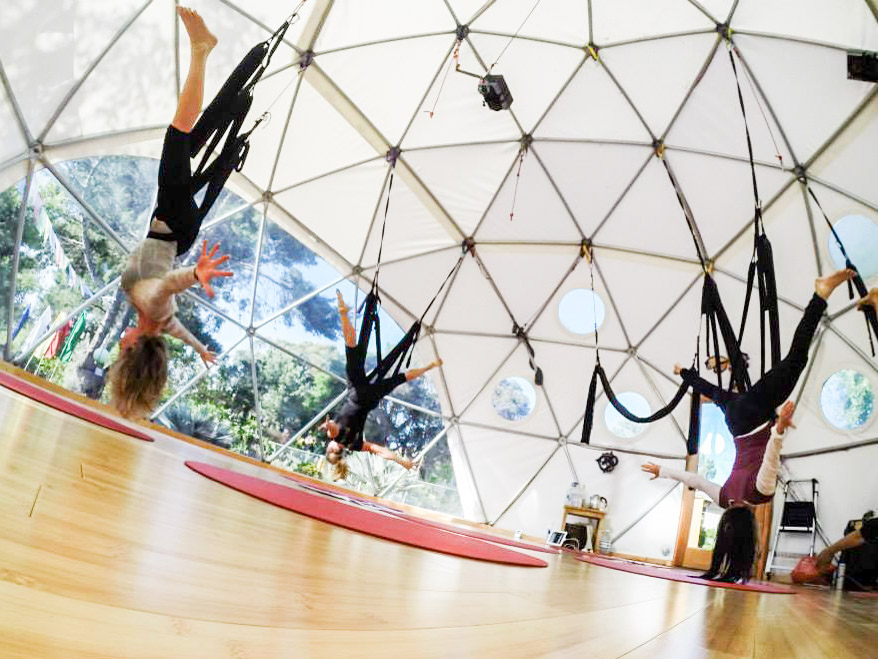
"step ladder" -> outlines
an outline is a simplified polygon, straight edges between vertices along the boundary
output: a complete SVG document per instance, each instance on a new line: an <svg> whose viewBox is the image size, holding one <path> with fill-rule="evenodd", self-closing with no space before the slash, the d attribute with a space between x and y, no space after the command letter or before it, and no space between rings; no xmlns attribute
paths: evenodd
<svg viewBox="0 0 878 659"><path fill-rule="evenodd" d="M779 567L783 570L791 571L791 567L786 568L775 565L777 557L801 558L800 554L777 551L781 533L809 533L811 537L808 556L815 556L815 545L819 522L816 509L819 490L819 484L817 479L811 479L789 480L782 483L783 503L781 519L775 532L766 567L766 578L770 579L773 571ZM789 501L791 486L798 483L811 483L811 500Z"/></svg>

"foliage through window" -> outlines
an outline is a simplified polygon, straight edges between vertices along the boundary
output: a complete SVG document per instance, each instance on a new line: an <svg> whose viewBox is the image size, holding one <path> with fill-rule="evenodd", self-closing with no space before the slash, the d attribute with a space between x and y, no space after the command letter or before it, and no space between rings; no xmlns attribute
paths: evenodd
<svg viewBox="0 0 878 659"><path fill-rule="evenodd" d="M869 420L874 409L874 393L871 381L862 374L852 369L844 369L836 372L825 381L820 394L820 405L824 416L831 425L841 430L852 430L862 426Z"/></svg>
<svg viewBox="0 0 878 659"><path fill-rule="evenodd" d="M340 278L340 274L263 212L262 205L252 206L225 189L204 223L199 241L219 242L235 275L216 286L211 305L198 287L177 297L180 321L212 351L226 355L203 378L200 358L180 341L166 336L171 354L169 382L157 420L178 431L258 459L267 459L285 442L290 447L278 456L277 463L313 476L321 476L324 439L302 429L345 390L343 346L333 287L300 303L296 302ZM26 209L12 313L11 341L7 353L14 363L70 389L107 402L106 371L116 358L122 332L137 320L116 282L129 252L146 235L156 188L157 161L147 158L100 156L57 163L58 178L47 169L36 171ZM366 437L412 458L445 427L441 418L386 400L367 419ZM425 455L419 473L392 495L407 502L457 514L461 511L449 448L443 436ZM11 272L17 220L25 184L23 180L0 194L0 268ZM400 386L393 396L428 410L439 411L438 399L429 377ZM384 339L394 341L403 331L383 312ZM350 299L364 296L346 281L337 284ZM2 305L10 300L9 277L0 278ZM9 312L4 307L0 323L5 348ZM264 222L263 245L257 273L258 240ZM180 258L183 265L194 262L196 248ZM91 304L62 324L72 311L91 299ZM76 200L83 199L97 219Z"/></svg>
<svg viewBox="0 0 878 659"><path fill-rule="evenodd" d="M517 376L513 376L504 379L498 383L493 392L492 401L493 406L498 415L509 421L521 421L531 414L536 404L536 392L533 385L527 379Z"/></svg>

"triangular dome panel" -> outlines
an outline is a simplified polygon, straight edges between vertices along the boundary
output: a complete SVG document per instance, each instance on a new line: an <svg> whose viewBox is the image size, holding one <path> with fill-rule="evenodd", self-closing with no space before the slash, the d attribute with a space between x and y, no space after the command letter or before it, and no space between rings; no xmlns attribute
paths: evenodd
<svg viewBox="0 0 878 659"><path fill-rule="evenodd" d="M754 78L765 92L766 99L776 115L799 162L806 162L824 143L867 96L874 86L870 83L847 79L843 72L847 69L845 51L738 34L735 40L745 61L752 71ZM796 62L796 67L792 73L787 62Z"/></svg>
<svg viewBox="0 0 878 659"><path fill-rule="evenodd" d="M697 254L685 215L664 166L656 157L648 163L594 236L596 243L639 251L669 255L689 259L697 259ZM697 224L700 218L694 217Z"/></svg>
<svg viewBox="0 0 878 659"><path fill-rule="evenodd" d="M280 153L272 185L273 190L280 191L290 186L317 176L376 157L384 156L376 154L374 149L312 86L306 75L296 95L294 105ZM277 124L286 121L287 114L275 109Z"/></svg>
<svg viewBox="0 0 878 659"><path fill-rule="evenodd" d="M636 146L609 144L571 143L548 141L541 141L532 148L538 153L548 173L556 185L575 218L579 227L590 237L626 191L626 187L637 177L640 171L653 156L653 149Z"/></svg>
<svg viewBox="0 0 878 659"><path fill-rule="evenodd" d="M511 2L493 3L470 25L472 32L484 31L505 34L518 34L523 37L530 37L583 46L588 42L588 10L586 4L572 0L544 0L535 5L528 0L514 0ZM456 7L457 2L451 5Z"/></svg>
<svg viewBox="0 0 878 659"><path fill-rule="evenodd" d="M874 183L874 174L869 167L864 167L862 163L870 161L878 151L878 122L873 121L878 114L878 96L876 96L844 131L840 137L821 155L809 169L809 173L844 189L865 200L874 207L878 207L878 192Z"/></svg>
<svg viewBox="0 0 878 659"><path fill-rule="evenodd" d="M332 236L344 233L346 239L343 244L337 244L338 251L351 265L358 262L387 173L386 164L382 161L373 161L326 176L290 189L276 196L275 201L324 240L332 240ZM345 190L345 195L334 194L338 190Z"/></svg>
<svg viewBox="0 0 878 659"><path fill-rule="evenodd" d="M535 153L525 153L520 167L517 163L510 172L475 233L476 239L480 241L528 241L539 235L539 240L577 242L581 240L582 236L573 218L556 191L555 187Z"/></svg>
<svg viewBox="0 0 878 659"><path fill-rule="evenodd" d="M749 129L754 159L758 162L768 163L780 167L781 163L777 156L782 156L784 166L792 168L794 163L784 141L782 132L766 107L764 99L756 96L755 87L749 83L750 78L746 68L736 55L735 60L741 93L744 100L747 122L745 126L728 47L717 48L709 65L664 140L667 145L691 148L744 158L749 158L745 131Z"/></svg>
<svg viewBox="0 0 878 659"><path fill-rule="evenodd" d="M717 34L698 34L694 35L643 43L636 43L602 50L600 54L603 63L612 73L655 136L659 137L664 134L717 41Z"/></svg>
<svg viewBox="0 0 878 659"><path fill-rule="evenodd" d="M436 333L434 340L439 355L443 360L443 372L447 385L453 412L458 415L467 408L476 396L493 381L495 372L507 361L517 346L517 341L512 338L506 340L441 333Z"/></svg>
<svg viewBox="0 0 878 659"><path fill-rule="evenodd" d="M383 247L381 254L382 262L404 259L457 245L455 238L429 211L408 186L404 178L395 175L391 191L385 193L377 208L373 225L361 258L362 265L371 266L377 262L382 233L384 229ZM389 193L389 209L385 220L388 195Z"/></svg>
<svg viewBox="0 0 878 659"><path fill-rule="evenodd" d="M651 328L661 321L662 316L701 272L700 266L675 261L667 263L663 260L607 250L602 250L596 260L605 284L613 296L623 326L632 344L637 345ZM660 276L663 282L661 287L645 287L645 282L656 281Z"/></svg>
<svg viewBox="0 0 878 659"><path fill-rule="evenodd" d="M552 296L544 310L528 329L528 335L533 339L553 341L591 346L595 345L595 335L587 319L584 323L589 331L585 334L575 333L561 322L560 305L564 296L576 289L593 290L604 307L604 320L598 327L599 346L624 350L628 348L628 343L603 279L600 272L596 270L594 274L594 289L592 289L591 275L587 261L583 259L576 266L573 272L565 279L563 284ZM575 317L589 319L593 325L597 302L593 301L592 308L579 310L581 315Z"/></svg>
<svg viewBox="0 0 878 659"><path fill-rule="evenodd" d="M137 14L142 5L134 0L126 0L121 2L71 3L48 10L41 2L23 2L6 8L3 25L0 29L0 59L13 92L32 133L35 137L41 133L52 114L77 82L126 23ZM19 29L23 25L27 25L27 29Z"/></svg>
<svg viewBox="0 0 878 659"><path fill-rule="evenodd" d="M652 139L648 130L600 62L587 57L533 132L537 138L575 139L590 140L615 140L651 143Z"/></svg>
<svg viewBox="0 0 878 659"><path fill-rule="evenodd" d="M451 331L473 332L511 336L512 320L486 275L472 256L468 256L463 262L459 271L444 294L437 303L438 307L428 318L433 318L432 322L438 330Z"/></svg>
<svg viewBox="0 0 878 659"><path fill-rule="evenodd" d="M490 246L477 248L482 261L517 323L522 326L527 326L532 322L549 297L567 276L577 258L579 247L533 246L521 246L513 251L503 250ZM520 264L525 257L530 264L529 268L523 269Z"/></svg>
<svg viewBox="0 0 878 659"><path fill-rule="evenodd" d="M692 210L708 253L713 254L723 247L755 214L751 171L748 163L692 153L675 151L665 153ZM793 179L792 174L777 167L756 166L756 174L760 198L764 203L770 200ZM708 168L715 176L705 182L704 173Z"/></svg>
<svg viewBox="0 0 878 659"><path fill-rule="evenodd" d="M479 494L489 521L495 518L549 457L559 445L555 442L512 435L498 431L463 425L460 431L473 471L474 478L479 485Z"/></svg>
<svg viewBox="0 0 878 659"><path fill-rule="evenodd" d="M353 0L343 0L333 4L318 37L315 47L316 52L341 49L359 44L405 39L412 36L443 31L453 33L455 26L454 20L446 5L440 0L428 0L419 4L417 11L412 11L408 0L379 0L366 4Z"/></svg>
<svg viewBox="0 0 878 659"><path fill-rule="evenodd" d="M158 2L147 7L121 36L76 92L48 134L49 140L56 141L87 135L170 123L176 106L173 46L173 25L169 4Z"/></svg>
<svg viewBox="0 0 878 659"><path fill-rule="evenodd" d="M593 14L592 18L595 43L599 45L642 38L702 29L711 30L716 26L691 3L663 2L656 2L652 0L631 0L621 3L610 0L595 0L591 5Z"/></svg>
<svg viewBox="0 0 878 659"><path fill-rule="evenodd" d="M429 77L434 74L447 52L452 39L448 34L359 47L321 55L316 60L329 77L335 82L372 123L390 144L398 144L412 119L427 89ZM395 100L391 103L387 102L388 97Z"/></svg>
<svg viewBox="0 0 878 659"><path fill-rule="evenodd" d="M528 354L523 345L519 345L510 357L502 365L486 386L460 414L461 421L489 426L500 429L507 429L557 439L562 433L544 387L534 386L535 402L531 410L525 417L512 421L508 420L500 415L494 405L495 390L505 378L518 377L533 383L534 376L528 362ZM533 360L539 366L540 358L538 354Z"/></svg>
<svg viewBox="0 0 878 659"><path fill-rule="evenodd" d="M515 144L492 144L442 148L404 152L403 157L452 218L466 236L474 230L513 164L518 150ZM452 162L456 174L453 180L446 177Z"/></svg>
<svg viewBox="0 0 878 659"><path fill-rule="evenodd" d="M737 32L742 30L770 34L782 34L806 40L874 50L878 47L878 23L868 4L857 0L839 0L829 5L818 0L801 0L792 5L785 3L764 3L757 0L741 0L735 10L732 26ZM837 21L839 15L845 15L846 21Z"/></svg>

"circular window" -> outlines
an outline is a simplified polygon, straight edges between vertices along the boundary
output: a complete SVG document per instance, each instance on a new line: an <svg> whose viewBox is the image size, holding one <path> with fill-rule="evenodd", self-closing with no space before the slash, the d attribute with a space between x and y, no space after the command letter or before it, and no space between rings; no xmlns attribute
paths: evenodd
<svg viewBox="0 0 878 659"><path fill-rule="evenodd" d="M559 319L564 327L571 332L581 335L590 334L602 325L605 317L605 306L599 295L590 289L573 289L564 295L559 303L558 310Z"/></svg>
<svg viewBox="0 0 878 659"><path fill-rule="evenodd" d="M605 410L605 423L610 432L621 438L632 438L644 432L648 424L641 424L630 421L624 417L614 408L612 404L608 403ZM618 401L629 411L637 416L644 417L651 414L651 408L648 401L638 393L632 392L623 392L617 395Z"/></svg>
<svg viewBox="0 0 878 659"><path fill-rule="evenodd" d="M878 274L878 224L869 218L862 215L847 215L835 222L833 228L838 235L852 261L857 267L864 280ZM838 269L844 268L846 263L843 255L831 231L828 237L828 251L833 262Z"/></svg>
<svg viewBox="0 0 878 659"><path fill-rule="evenodd" d="M822 412L827 421L836 428L843 430L849 430L857 428L866 423L872 414L874 407L874 392L870 380L860 373L851 369L845 369L836 372L826 380L821 390L820 401Z"/></svg>
<svg viewBox="0 0 878 659"><path fill-rule="evenodd" d="M519 421L530 415L535 408L536 400L536 391L530 381L522 377L514 376L503 379L494 390L492 400L493 406L498 415L509 421Z"/></svg>

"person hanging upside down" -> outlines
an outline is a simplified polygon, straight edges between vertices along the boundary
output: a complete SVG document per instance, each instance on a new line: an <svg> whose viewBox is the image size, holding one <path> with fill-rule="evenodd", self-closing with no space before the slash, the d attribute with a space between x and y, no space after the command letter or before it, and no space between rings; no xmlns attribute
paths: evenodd
<svg viewBox="0 0 878 659"><path fill-rule="evenodd" d="M199 283L210 297L215 296L210 283L213 278L231 276L232 272L217 269L229 256L216 257L219 245L208 251L206 240L195 266L173 270L175 258L188 251L196 239L204 214L196 206L192 190L189 136L201 111L206 61L217 41L197 12L178 6L177 12L187 31L190 41L190 67L173 120L166 132L159 169L157 202L147 238L130 254L121 278L121 288L137 312L138 324L127 331L120 342L121 352L110 371L111 395L114 407L125 417L135 418L148 416L160 398L167 379L168 353L162 334L166 333L182 340L193 347L207 367L217 359L175 316L177 309L174 295Z"/></svg>
<svg viewBox="0 0 878 659"><path fill-rule="evenodd" d="M365 365L368 340L358 343L355 330L348 317L349 308L345 303L341 293L337 291L338 305L346 347L346 373L349 385L347 398L335 419L328 417L320 427L330 440L326 447L326 459L334 468L336 480L345 479L349 470L344 458L346 451L366 451L395 462L410 470L416 463L385 447L364 440L363 433L368 413L377 407L383 397L405 382L411 381L442 364L442 360L436 360L425 367L412 369L371 383L366 376Z"/></svg>
<svg viewBox="0 0 878 659"><path fill-rule="evenodd" d="M853 276L852 271L842 270L815 280L815 291L794 334L789 353L746 392L727 391L699 377L693 370L677 365L674 370L699 394L715 402L724 412L727 425L734 436L736 456L731 475L721 487L694 473L670 469L650 463L643 464L642 470L656 477L672 478L704 492L718 505L727 509L720 521L712 565L704 577L724 581L747 581L755 555L755 518L750 507L768 502L774 495L784 435L787 427L794 427L791 420L795 407L792 401L785 402L774 425L775 410L793 391L807 363L810 344L833 290Z"/></svg>

